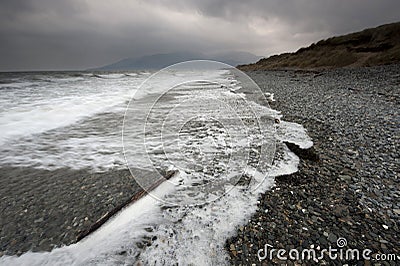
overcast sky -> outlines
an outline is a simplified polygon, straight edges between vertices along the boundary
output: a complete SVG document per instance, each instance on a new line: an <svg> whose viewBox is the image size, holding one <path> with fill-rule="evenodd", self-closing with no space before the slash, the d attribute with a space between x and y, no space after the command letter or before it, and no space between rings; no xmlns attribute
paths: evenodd
<svg viewBox="0 0 400 266"><path fill-rule="evenodd" d="M145 1L135 0L0 0L0 70L81 69L107 64L128 57L136 57L149 54L183 51L216 52L236 50L245 51L264 56L295 50L324 38L400 20L400 1L396 0L207 0L194 1L174 0L149 0Z"/></svg>

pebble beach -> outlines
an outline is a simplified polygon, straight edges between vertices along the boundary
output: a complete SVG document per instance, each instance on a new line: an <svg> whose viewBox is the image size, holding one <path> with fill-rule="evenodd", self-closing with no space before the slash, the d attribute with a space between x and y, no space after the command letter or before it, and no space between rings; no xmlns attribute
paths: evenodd
<svg viewBox="0 0 400 266"><path fill-rule="evenodd" d="M247 73L270 99L275 98L270 103L271 108L281 112L283 120L303 125L315 144L311 149L304 150L291 143L285 143L300 159L299 171L293 174L275 177L275 186L260 197L257 211L245 225L239 227L226 242L225 247L230 257L229 262L234 265L273 264L301 265L320 264L330 265L359 264L375 265L373 261L342 261L338 260L302 261L259 260L258 251L268 244L275 248L294 249L334 246L341 237L347 239L346 248L371 249L374 253L399 254L400 194L398 179L399 172L399 123L400 65L378 67L312 71L285 70L281 71L252 71ZM0 186L2 198L0 207L2 211L0 245L3 255L20 255L27 251L48 251L54 248L75 243L79 235L104 215L126 201L141 190L127 170L117 169L99 173L83 170L62 169L44 170L27 167L3 166L0 170L2 177ZM396 265L396 260L379 265Z"/></svg>
<svg viewBox="0 0 400 266"><path fill-rule="evenodd" d="M259 199L258 210L246 224L238 229L235 235L226 242L226 248L230 253L232 265L313 265L397 265L398 261L330 260L326 258L319 261L300 261L272 259L259 261L257 252L267 244L277 249L281 248L287 250L336 246L339 238L343 238L347 241L346 248L373 250L371 254L400 254L400 227L399 146L400 118L399 114L400 78L400 65L392 65L378 67L316 71L254 71L248 73L265 92L274 93L275 102L271 103L272 108L281 111L285 120L300 123L306 128L314 143L313 149L306 151L293 150L300 158L299 171L291 175L276 177L276 187L266 193Z"/></svg>

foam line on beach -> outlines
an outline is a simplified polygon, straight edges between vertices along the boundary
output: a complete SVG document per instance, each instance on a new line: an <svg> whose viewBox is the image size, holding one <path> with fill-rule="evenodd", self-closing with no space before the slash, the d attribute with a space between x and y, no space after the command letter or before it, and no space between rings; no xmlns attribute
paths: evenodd
<svg viewBox="0 0 400 266"><path fill-rule="evenodd" d="M73 245L57 248L49 252L34 253L28 252L19 257L13 256L4 256L0 259L0 263L6 265L77 265L121 263L136 261L155 264L169 264L174 262L185 263L193 262L199 264L217 264L222 265L227 263L227 255L224 249L224 241L234 233L234 229L241 225L245 224L257 207L257 200L260 194L271 188L274 184L274 176L290 174L297 171L299 158L288 149L284 144L280 144L275 162L264 182L254 190L244 189L240 186L236 187L219 200L201 208L197 207L185 208L177 210L172 214L165 209L158 199L176 193L178 181L183 178L182 173L163 183L155 190L153 195L148 195L130 205L111 219L98 230L82 241ZM138 248L138 244L145 239L156 237L149 248ZM299 138L298 146L303 138Z"/></svg>
<svg viewBox="0 0 400 266"><path fill-rule="evenodd" d="M224 265L228 263L228 257L224 245L227 238L233 236L236 228L245 224L257 209L258 199L260 195L274 186L274 180L276 176L292 174L298 170L299 158L282 142L286 141L296 144L302 148L312 146L312 142L301 125L281 121L276 132L256 132L249 137L257 140L264 133L269 133L265 137L274 138L278 141L273 164L266 163L262 168L251 167L245 168L245 175L249 178L248 182L238 183L230 183L230 177L220 177L226 193L221 197L214 198L210 189L209 195L192 184L193 180L197 181L195 173L181 171L171 179L162 183L150 194L129 205L120 212L111 218L100 228L78 243L54 249L49 252L27 252L19 257L13 256L4 256L0 258L0 264L11 265L93 265L130 264L137 261L145 265L169 265L173 264L216 265ZM259 115L271 121L280 117L279 113L265 106L249 101L249 107ZM221 89L221 94L226 101L238 99L244 95L235 91L227 92ZM180 204L199 197L209 203L200 205ZM238 160L233 167L232 177L239 176L243 173ZM220 78L224 83L228 80L225 71ZM250 114L248 110L239 115L248 118ZM247 147L238 145L236 152ZM219 92L214 89L214 94ZM214 130L209 130L212 135ZM215 200L208 201L211 197Z"/></svg>

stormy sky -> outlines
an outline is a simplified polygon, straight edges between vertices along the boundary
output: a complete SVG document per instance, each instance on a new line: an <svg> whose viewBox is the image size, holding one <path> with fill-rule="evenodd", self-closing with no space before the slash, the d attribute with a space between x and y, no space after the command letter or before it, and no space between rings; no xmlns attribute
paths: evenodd
<svg viewBox="0 0 400 266"><path fill-rule="evenodd" d="M396 0L217 0L164 0L111 0L0 0L0 71L58 69L83 69L106 64L128 57L136 57L149 54L185 51L195 51L208 53L238 50L265 56L288 51L294 51L321 39L391 22L400 21L400 1Z"/></svg>

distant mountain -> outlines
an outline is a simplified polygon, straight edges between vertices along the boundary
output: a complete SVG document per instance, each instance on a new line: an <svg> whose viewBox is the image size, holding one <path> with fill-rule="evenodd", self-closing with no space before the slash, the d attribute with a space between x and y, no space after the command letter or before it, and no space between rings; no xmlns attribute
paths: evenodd
<svg viewBox="0 0 400 266"><path fill-rule="evenodd" d="M168 66L173 64L185 61L202 59L219 61L227 64L235 66L241 64L245 64L255 62L262 57L249 53L245 52L230 51L230 52L211 54L213 55L205 55L201 53L185 52L170 53L149 55L137 58L126 58L114 63L97 68L91 69L92 70L101 70L103 71L120 70L153 69L160 69Z"/></svg>
<svg viewBox="0 0 400 266"><path fill-rule="evenodd" d="M245 70L280 69L286 69L290 68L297 69L315 69L345 67L352 67L369 66L400 63L400 22L380 26L375 28L366 29L362 31L337 37L333 37L313 44L308 47L299 49L297 52L271 56L272 57L264 58L253 64L239 66L240 69Z"/></svg>

